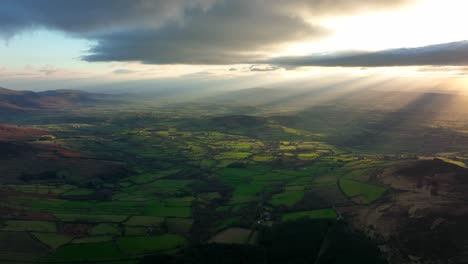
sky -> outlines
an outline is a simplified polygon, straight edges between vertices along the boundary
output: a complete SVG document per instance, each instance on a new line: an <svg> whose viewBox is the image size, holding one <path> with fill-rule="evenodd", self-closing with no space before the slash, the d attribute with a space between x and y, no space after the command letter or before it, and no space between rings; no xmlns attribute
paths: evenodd
<svg viewBox="0 0 468 264"><path fill-rule="evenodd" d="M440 77L457 81L457 85L464 84L468 77L468 15L468 0L212 0L36 0L2 0L0 11L0 86L15 89L39 90L54 89L77 89L133 81L154 80L156 84L179 81L181 86L197 81L215 80L217 84L236 82L240 80L252 80L248 85L243 81L238 84L253 86L265 79L282 80L320 74L385 74Z"/></svg>

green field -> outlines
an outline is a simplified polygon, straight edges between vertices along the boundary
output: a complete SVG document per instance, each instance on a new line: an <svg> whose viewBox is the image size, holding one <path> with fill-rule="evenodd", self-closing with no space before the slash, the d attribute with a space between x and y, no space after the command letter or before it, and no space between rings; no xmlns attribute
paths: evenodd
<svg viewBox="0 0 468 264"><path fill-rule="evenodd" d="M148 229L147 227L143 227L137 226L138 227L132 226L125 226L124 231L125 236L143 236L148 234Z"/></svg>
<svg viewBox="0 0 468 264"><path fill-rule="evenodd" d="M127 220L124 224L130 226L159 226L164 222L164 218L160 217L144 216L132 216L131 218Z"/></svg>
<svg viewBox="0 0 468 264"><path fill-rule="evenodd" d="M40 232L55 233L57 229L55 223L53 222L37 221L29 221L13 220L9 220L4 223L5 226L0 229L3 231L27 231Z"/></svg>
<svg viewBox="0 0 468 264"><path fill-rule="evenodd" d="M336 214L334 210L330 208L331 209L323 209L307 211L303 211L284 214L282 218L282 221L289 221L301 219L305 218L312 219L336 219Z"/></svg>
<svg viewBox="0 0 468 264"><path fill-rule="evenodd" d="M341 178L339 182L340 187L342 190L348 197L356 199L357 203L369 204L381 197L385 192L387 188L357 181L351 179Z"/></svg>
<svg viewBox="0 0 468 264"><path fill-rule="evenodd" d="M252 154L248 152L225 152L215 156L215 159L222 160L232 160L243 159L248 157Z"/></svg>
<svg viewBox="0 0 468 264"><path fill-rule="evenodd" d="M56 217L60 220L66 222L87 222L91 223L108 222L113 222L118 223L123 221L128 217L124 215L104 215L82 214L55 214Z"/></svg>
<svg viewBox="0 0 468 264"><path fill-rule="evenodd" d="M119 226L115 224L101 223L95 226L89 231L90 235L108 235L112 236L113 235L118 236L116 235L121 235L122 232Z"/></svg>
<svg viewBox="0 0 468 264"><path fill-rule="evenodd" d="M55 249L71 241L74 238L67 236L54 233L33 233L34 237L36 238L43 243L49 246L53 249Z"/></svg>
<svg viewBox="0 0 468 264"><path fill-rule="evenodd" d="M187 244L187 240L180 236L171 234L167 234L165 235L150 237L146 236L142 237L124 237L117 239L116 243L122 252L127 255L140 255L153 252L159 252L172 250L180 248Z"/></svg>
<svg viewBox="0 0 468 264"><path fill-rule="evenodd" d="M45 259L46 261L55 262L61 262L72 261L77 262L94 261L117 260L126 258L127 256L121 253L118 249L113 242L104 242L100 243L92 243L74 244L68 245L61 247L54 253L50 256Z"/></svg>
<svg viewBox="0 0 468 264"><path fill-rule="evenodd" d="M191 229L193 224L193 220L191 219L177 218L168 218L166 222L167 227L169 232L172 233L189 233Z"/></svg>
<svg viewBox="0 0 468 264"><path fill-rule="evenodd" d="M293 190L289 191L286 191L282 193L276 194L272 196L271 203L276 206L282 205L287 206L291 206L300 201L304 196L304 191L302 190Z"/></svg>
<svg viewBox="0 0 468 264"><path fill-rule="evenodd" d="M302 154L298 154L298 158L302 160L312 160L317 159L320 155L316 153L300 153Z"/></svg>
<svg viewBox="0 0 468 264"><path fill-rule="evenodd" d="M95 243L112 241L113 237L104 235L105 236L94 236L79 238L74 239L70 242L73 244L91 243Z"/></svg>

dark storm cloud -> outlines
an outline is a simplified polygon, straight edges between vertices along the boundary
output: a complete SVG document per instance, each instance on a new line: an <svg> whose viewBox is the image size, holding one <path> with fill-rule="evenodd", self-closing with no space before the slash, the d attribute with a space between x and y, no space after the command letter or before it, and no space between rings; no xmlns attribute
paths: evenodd
<svg viewBox="0 0 468 264"><path fill-rule="evenodd" d="M97 37L98 44L91 49L91 55L83 57L88 61L139 61L152 64L171 64L175 63L198 64L227 64L245 62L263 58L267 55L268 51L283 43L312 38L326 34L322 28L311 26L298 17L283 16L278 14L268 13L261 10L248 9L244 4L234 3L215 7L210 14L195 11L185 17L183 25L177 24L169 24L158 30L147 29L104 34Z"/></svg>
<svg viewBox="0 0 468 264"><path fill-rule="evenodd" d="M187 10L196 9L205 10L210 7L215 0L171 0L163 1L141 0L48 0L2 0L0 4L0 32L4 35L13 34L21 30L25 30L37 27L42 27L64 31L68 33L80 35L85 35L89 33L97 33L113 31L129 30L144 27L156 28L170 22L175 22L183 18L184 14Z"/></svg>
<svg viewBox="0 0 468 264"><path fill-rule="evenodd" d="M320 26L305 22L304 17L316 17L345 14L372 9L388 8L398 6L411 0L264 0L104 0L2 0L0 4L0 34L7 38L21 31L39 28L47 28L65 32L75 37L93 40L96 44L83 59L89 61L138 61L155 64L172 64L176 63L195 64L218 64L243 63L263 59L272 51L284 44L301 40L312 39L326 35L328 31Z"/></svg>
<svg viewBox="0 0 468 264"><path fill-rule="evenodd" d="M395 49L376 52L372 52L362 53L358 52L342 53L332 53L321 55L302 56L292 57L281 57L266 61L265 63L290 67L309 66L323 66L364 67L406 66L429 66L427 65L440 66L446 65L455 66L464 66L468 65L468 41L455 42L414 48Z"/></svg>

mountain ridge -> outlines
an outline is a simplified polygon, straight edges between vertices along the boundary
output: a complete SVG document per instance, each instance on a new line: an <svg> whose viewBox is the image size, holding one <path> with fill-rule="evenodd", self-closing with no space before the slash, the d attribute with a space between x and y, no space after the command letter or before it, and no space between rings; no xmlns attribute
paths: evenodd
<svg viewBox="0 0 468 264"><path fill-rule="evenodd" d="M19 91L8 89L0 86L0 110L23 111L33 111L51 109L67 108L97 101L103 95L76 90L50 90L41 92L25 91L26 90Z"/></svg>

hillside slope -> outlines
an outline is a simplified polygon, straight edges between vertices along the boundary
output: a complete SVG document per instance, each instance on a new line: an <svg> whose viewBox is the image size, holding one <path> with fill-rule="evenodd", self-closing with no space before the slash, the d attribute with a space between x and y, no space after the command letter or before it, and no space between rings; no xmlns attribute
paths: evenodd
<svg viewBox="0 0 468 264"><path fill-rule="evenodd" d="M94 94L80 91L70 90L61 90L40 92L24 91L16 91L0 87L0 110L35 111L33 110L53 109L66 108L95 102L100 99L103 95Z"/></svg>

